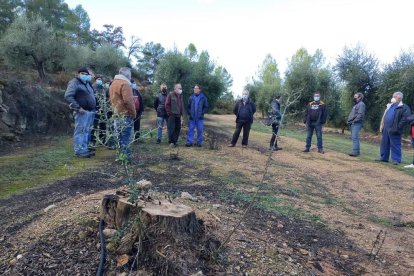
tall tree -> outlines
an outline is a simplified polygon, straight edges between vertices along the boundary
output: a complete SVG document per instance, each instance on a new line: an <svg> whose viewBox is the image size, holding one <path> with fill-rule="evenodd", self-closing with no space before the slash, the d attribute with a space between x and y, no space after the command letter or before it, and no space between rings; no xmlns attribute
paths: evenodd
<svg viewBox="0 0 414 276"><path fill-rule="evenodd" d="M71 44L76 45L87 45L92 43L92 37L90 31L90 19L88 14L81 5L77 5L76 7L69 12L64 25L64 29L67 33L67 34L70 39Z"/></svg>
<svg viewBox="0 0 414 276"><path fill-rule="evenodd" d="M375 102L377 101L377 97L376 92L377 92L380 78L380 71L377 59L372 55L368 53L358 44L356 47L352 48L345 47L342 54L338 57L335 69L341 81L345 82L345 88L348 94L348 97L346 97L348 109L350 109L353 94L357 92L363 93L365 97L367 120L371 128L375 130L377 129L376 123L378 120L378 110L376 110Z"/></svg>
<svg viewBox="0 0 414 276"><path fill-rule="evenodd" d="M122 27L113 27L115 26L109 24L105 24L104 26L103 24L104 30L100 32L95 29L92 31L92 35L95 40L95 48L99 45L109 44L117 48L126 47L124 43L125 40Z"/></svg>
<svg viewBox="0 0 414 276"><path fill-rule="evenodd" d="M137 61L137 65L138 71L142 79L147 81L149 83L154 83L154 78L156 69L159 64L161 59L165 56L165 50L160 43L148 42L144 46L140 54L135 54Z"/></svg>
<svg viewBox="0 0 414 276"><path fill-rule="evenodd" d="M65 47L62 40L48 23L39 16L30 19L24 15L16 19L6 31L0 42L1 47L0 48L7 63L14 67L32 67L36 69L41 80L46 80L46 72L45 70L48 62L58 62L63 59Z"/></svg>
<svg viewBox="0 0 414 276"><path fill-rule="evenodd" d="M269 53L265 58L259 70L258 75L258 80L261 84L258 90L257 100L256 105L257 103L258 108L262 113L262 117L269 110L271 99L277 94L281 92L282 82L276 61Z"/></svg>
<svg viewBox="0 0 414 276"><path fill-rule="evenodd" d="M45 20L51 24L55 29L60 30L64 29L65 24L68 16L71 12L68 6L64 0L25 0L25 4L26 12L29 18L37 18L35 17L40 16Z"/></svg>
<svg viewBox="0 0 414 276"><path fill-rule="evenodd" d="M0 2L0 36L6 29L14 20L17 16L19 11L22 7L23 5L23 1L21 0L3 0L1 1Z"/></svg>

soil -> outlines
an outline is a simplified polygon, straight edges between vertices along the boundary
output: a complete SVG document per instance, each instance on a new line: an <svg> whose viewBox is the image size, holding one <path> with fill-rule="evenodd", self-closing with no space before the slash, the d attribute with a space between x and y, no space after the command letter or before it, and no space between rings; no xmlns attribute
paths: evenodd
<svg viewBox="0 0 414 276"><path fill-rule="evenodd" d="M358 275L365 274L388 275L414 275L414 231L410 223L414 221L414 178L387 165L360 161L330 150L323 155L314 151L302 153L303 142L287 137L280 137L279 144L284 150L273 152L263 184L260 184L269 154L266 146L270 138L268 134L252 132L248 149L226 147L234 129L234 116L210 115L206 121L206 140L203 148L180 148L172 150L165 144L155 146L154 137L135 146L133 151L139 163L133 166L134 180L147 179L153 183L155 191L163 193L174 201L193 207L198 218L204 222L204 238L192 242L180 252L168 251L168 241L161 241L161 256L179 255L186 267L186 276L202 271L203 275ZM99 213L102 197L123 185L121 166L112 158L104 157L105 164L93 172L85 172L70 178L0 200L0 252L0 275L85 275L96 274L99 261L98 236ZM170 271L161 258L142 260L135 275L177 275L172 266ZM123 266L117 266L116 255L108 253L105 269L109 276L131 271L131 262ZM257 188L262 201L255 203L228 243L224 243L248 205ZM275 211L282 201L292 210L301 210L295 213ZM181 192L187 192L199 200L191 201L180 197ZM217 255L204 251L209 247L214 252L222 243L223 249ZM269 194L276 195L279 201L263 201ZM177 154L179 160L170 160L171 153ZM102 158L98 150L96 158Z"/></svg>

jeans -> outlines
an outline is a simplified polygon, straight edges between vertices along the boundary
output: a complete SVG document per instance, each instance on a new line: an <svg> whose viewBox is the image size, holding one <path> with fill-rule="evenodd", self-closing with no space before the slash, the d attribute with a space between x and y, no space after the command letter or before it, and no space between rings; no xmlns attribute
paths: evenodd
<svg viewBox="0 0 414 276"><path fill-rule="evenodd" d="M238 121L240 122L236 122L236 128L232 138L231 144L234 145L236 144L240 134L242 127L243 129L243 134L242 145L248 146L249 131L250 133L251 123L250 121Z"/></svg>
<svg viewBox="0 0 414 276"><path fill-rule="evenodd" d="M203 138L203 134L204 120L200 120L194 121L196 120L190 120L189 123L189 128L187 138L187 144L192 144L194 139L194 133L196 127L197 129L197 143L198 145L202 145Z"/></svg>
<svg viewBox="0 0 414 276"><path fill-rule="evenodd" d="M167 124L169 135L169 143L177 144L180 133L181 127L181 117L169 116Z"/></svg>
<svg viewBox="0 0 414 276"><path fill-rule="evenodd" d="M133 139L134 127L133 129L134 124L134 120L129 116L124 116L126 117L115 117L114 122L115 134L118 144L121 153L125 155L126 158L130 160L132 155L131 146Z"/></svg>
<svg viewBox="0 0 414 276"><path fill-rule="evenodd" d="M358 155L360 154L360 148L359 133L362 127L362 124L360 123L353 123L351 126L351 132L353 145L352 152L353 154Z"/></svg>
<svg viewBox="0 0 414 276"><path fill-rule="evenodd" d="M318 149L323 149L322 130L322 124L314 125L311 123L309 124L307 124L307 131L306 146L305 146L308 150L311 146L311 143L314 130L315 130L317 138L317 145Z"/></svg>
<svg viewBox="0 0 414 276"><path fill-rule="evenodd" d="M160 141L161 141L162 137L162 132L164 125L164 123L165 121L167 125L168 123L168 118L162 117L157 117L156 121L157 123L157 140ZM167 126L167 137L169 137L169 130Z"/></svg>
<svg viewBox="0 0 414 276"><path fill-rule="evenodd" d="M390 134L388 128L384 128L382 132L382 137L380 147L380 159L384 161L389 161L390 150L391 152L391 157L394 162L400 163L402 158L402 136L399 134Z"/></svg>
<svg viewBox="0 0 414 276"><path fill-rule="evenodd" d="M84 154L89 152L88 147L89 142L90 138L91 127L93 123L94 117L95 112L91 111L85 111L85 113L81 115L78 111L74 113L75 124L74 135L74 151L75 155Z"/></svg>

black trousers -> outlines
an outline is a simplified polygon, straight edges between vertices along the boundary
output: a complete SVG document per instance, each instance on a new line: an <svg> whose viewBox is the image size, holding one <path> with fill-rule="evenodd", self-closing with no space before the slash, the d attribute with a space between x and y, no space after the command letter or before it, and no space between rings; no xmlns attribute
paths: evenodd
<svg viewBox="0 0 414 276"><path fill-rule="evenodd" d="M272 132L273 132L270 142L270 148L277 148L277 141L276 137L279 129L279 125L272 124Z"/></svg>
<svg viewBox="0 0 414 276"><path fill-rule="evenodd" d="M141 138L140 137L140 123L141 119L140 116L134 120L134 132L135 136L134 134L135 139Z"/></svg>
<svg viewBox="0 0 414 276"><path fill-rule="evenodd" d="M181 117L169 116L167 123L168 132L169 136L169 143L171 143L176 144L178 140L180 134L181 126Z"/></svg>
<svg viewBox="0 0 414 276"><path fill-rule="evenodd" d="M251 122L249 121L238 121L240 122L236 122L236 128L232 139L231 144L235 145L236 144L240 134L242 127L243 129L243 134L242 145L248 145L248 142L249 134L251 126Z"/></svg>

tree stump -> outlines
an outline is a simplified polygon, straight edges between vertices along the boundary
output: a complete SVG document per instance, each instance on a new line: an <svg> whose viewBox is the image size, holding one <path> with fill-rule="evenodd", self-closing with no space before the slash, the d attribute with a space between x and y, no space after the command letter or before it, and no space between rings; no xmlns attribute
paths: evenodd
<svg viewBox="0 0 414 276"><path fill-rule="evenodd" d="M138 202L134 204L128 201L128 192L124 190L120 190L114 195L105 195L102 202L101 217L106 222L107 228L112 228L118 230L122 235L121 241L117 249L117 253L122 254L126 254L131 252L135 242L137 242L145 229L151 229L152 235L166 235L178 238L184 235L195 235L199 229L200 225L192 208L181 204L176 204L166 200L155 200L148 198L141 198Z"/></svg>

